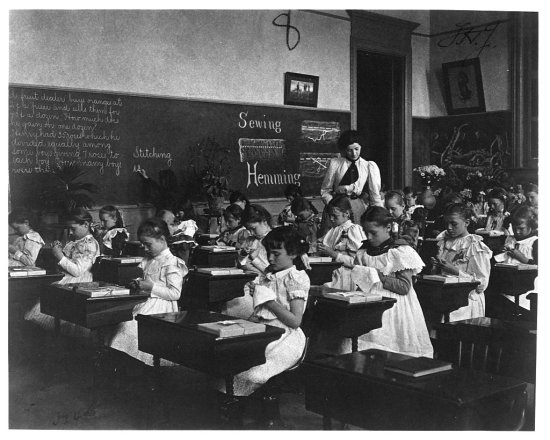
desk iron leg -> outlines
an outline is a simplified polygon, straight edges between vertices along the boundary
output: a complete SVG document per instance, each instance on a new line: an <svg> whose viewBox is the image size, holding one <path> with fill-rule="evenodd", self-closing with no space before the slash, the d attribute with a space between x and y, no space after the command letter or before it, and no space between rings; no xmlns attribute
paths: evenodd
<svg viewBox="0 0 550 440"><path fill-rule="evenodd" d="M351 348L352 352L357 352L358 350L358 337L352 337L351 340L352 347Z"/></svg>
<svg viewBox="0 0 550 440"><path fill-rule="evenodd" d="M242 408L242 403L240 399L234 395L234 379L232 375L228 375L225 379L226 394L222 399L219 410L220 410L220 417L224 425L236 429L241 429L243 425Z"/></svg>
<svg viewBox="0 0 550 440"><path fill-rule="evenodd" d="M96 408L98 404L98 389L100 385L101 371L100 371L105 353L104 340L104 331L99 327L95 332L95 348L93 360L92 382L91 397L91 402L89 407L86 412L86 416L94 416L96 412Z"/></svg>

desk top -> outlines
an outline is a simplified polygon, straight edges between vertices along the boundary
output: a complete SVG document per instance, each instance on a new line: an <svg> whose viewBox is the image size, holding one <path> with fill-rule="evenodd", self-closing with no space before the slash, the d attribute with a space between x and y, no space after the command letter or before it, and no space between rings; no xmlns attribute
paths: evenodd
<svg viewBox="0 0 550 440"><path fill-rule="evenodd" d="M278 337L284 333L284 329L278 327L266 325L266 332L224 338L220 338L213 334L201 330L197 328L197 324L204 323L222 321L226 320L239 319L234 317L214 312L202 310L187 311L148 315L136 315L136 321L142 323L152 324L159 327L168 327L201 336L201 339L205 338L216 344L221 344L230 343L236 339L243 341L257 339Z"/></svg>
<svg viewBox="0 0 550 440"><path fill-rule="evenodd" d="M417 278L416 286L417 285L442 286L442 289L450 289L457 286L466 288L469 291L473 289L480 284L480 281L473 281L450 283L446 283L435 280L425 279L421 276Z"/></svg>
<svg viewBox="0 0 550 440"><path fill-rule="evenodd" d="M438 325L445 326L453 326L466 325L486 328L501 332L509 333L536 335L537 331L536 323L529 321L510 321L487 317L477 317L477 318L455 321Z"/></svg>
<svg viewBox="0 0 550 440"><path fill-rule="evenodd" d="M44 282L49 282L51 283L59 280L63 278L64 274L60 272L54 271L47 271L47 274L15 277L8 277L9 282L12 283L19 281L23 281L38 280L43 283Z"/></svg>
<svg viewBox="0 0 550 440"><path fill-rule="evenodd" d="M344 290L323 286L311 286L309 293L308 304L311 302L315 302L319 301L325 304L339 308L350 309L357 309L382 307L385 309L390 308L396 301L396 299L384 297L381 300L375 301L356 303L347 303L347 302L325 297L323 295L324 292L341 292Z"/></svg>
<svg viewBox="0 0 550 440"><path fill-rule="evenodd" d="M325 369L356 377L357 379L403 389L416 393L427 395L431 398L452 403L458 406L465 405L496 394L516 388L526 388L526 383L514 378L489 374L474 370L456 368L446 372L425 376L421 378L412 378L387 371L383 368L388 360L398 361L411 358L410 356L373 349L312 361L306 361L305 364L311 369Z"/></svg>
<svg viewBox="0 0 550 440"><path fill-rule="evenodd" d="M246 270L241 273L231 274L217 275L213 275L209 273L203 272L198 271L193 268L189 271L189 275L206 278L213 280L225 280L229 279L233 280L238 279L254 279L259 275L255 272ZM209 267L207 266L193 266L196 267Z"/></svg>

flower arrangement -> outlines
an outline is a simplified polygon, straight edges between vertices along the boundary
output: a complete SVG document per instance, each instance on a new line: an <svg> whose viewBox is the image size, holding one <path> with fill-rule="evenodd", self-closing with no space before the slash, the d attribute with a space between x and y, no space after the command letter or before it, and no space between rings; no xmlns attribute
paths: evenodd
<svg viewBox="0 0 550 440"><path fill-rule="evenodd" d="M445 171L441 168L436 165L425 165L413 169L413 171L417 173L423 185L429 187L433 182L437 182L446 175Z"/></svg>

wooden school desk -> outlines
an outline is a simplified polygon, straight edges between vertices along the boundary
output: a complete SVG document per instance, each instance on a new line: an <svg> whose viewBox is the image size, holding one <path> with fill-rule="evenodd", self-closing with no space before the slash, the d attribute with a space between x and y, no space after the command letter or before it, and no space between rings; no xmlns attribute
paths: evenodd
<svg viewBox="0 0 550 440"><path fill-rule="evenodd" d="M63 278L65 274L54 271L49 271L44 275L37 275L21 277L8 277L8 297L10 303L18 303L27 302L38 299L43 288Z"/></svg>
<svg viewBox="0 0 550 440"><path fill-rule="evenodd" d="M212 249L206 249L200 246L195 248L194 247L191 259L191 265L213 267L235 267L237 259L237 250L226 250L214 252Z"/></svg>
<svg viewBox="0 0 550 440"><path fill-rule="evenodd" d="M311 270L307 272L310 279L310 283L312 286L319 285L332 281L332 275L333 271L341 267L343 263L334 261L330 262L310 262Z"/></svg>
<svg viewBox="0 0 550 440"><path fill-rule="evenodd" d="M492 375L474 370L458 369L414 379L384 370L384 365L388 359L400 360L411 357L374 349L316 360L305 361L303 365L306 380L305 401L306 409L323 415L323 428L331 429L331 418L367 429L400 430L459 430L513 428L505 423L513 424L520 421L525 407L526 383L514 378Z"/></svg>
<svg viewBox="0 0 550 440"><path fill-rule="evenodd" d="M266 332L225 338L218 338L214 335L197 329L197 324L201 323L235 319L233 317L208 311L185 311L179 312L150 315L138 315L136 319L138 323L138 346L139 350L153 355L155 369L159 372L161 358L177 363L192 369L225 379L227 398L222 404L221 410L223 414L231 413L231 407L237 403L233 395L233 377L237 374L247 370L254 366L265 363L265 349L268 344L278 339L285 331L281 328L267 325ZM233 420L236 424L240 424L240 420Z"/></svg>
<svg viewBox="0 0 550 440"><path fill-rule="evenodd" d="M441 316L445 322L449 322L449 313L467 305L468 305L468 296L470 291L480 284L480 281L453 283L444 283L432 280L425 280L420 276L414 286L429 329L431 324L441 322Z"/></svg>
<svg viewBox="0 0 550 440"><path fill-rule="evenodd" d="M133 279L142 277L143 273L142 269L138 267L141 262L130 262L124 263L119 260L106 258L101 258L98 263L98 269L97 274L94 274L94 280L103 281L124 286L128 285Z"/></svg>
<svg viewBox="0 0 550 440"><path fill-rule="evenodd" d="M469 366L489 372L517 378L530 383L535 383L536 377L536 351L537 331L535 323L527 321L506 321L494 318L483 317L438 324L435 328L437 337L436 342L438 358L452 362L459 366Z"/></svg>
<svg viewBox="0 0 550 440"><path fill-rule="evenodd" d="M258 274L251 271L246 271L242 274L220 275L212 275L207 273L199 272L195 269L191 269L187 275L187 279L182 297L179 302L184 310L197 310L195 309L220 311L224 303L230 300L244 295L244 286L249 282L255 279Z"/></svg>
<svg viewBox="0 0 550 440"><path fill-rule="evenodd" d="M323 297L321 292L334 291L341 291L341 290L320 286L313 286L310 289L306 314L310 315L304 318L310 323L310 328L308 332L315 333L321 330L333 333L343 338L351 338L352 347L352 351L357 351L358 345L358 337L382 326L382 316L385 310L391 308L397 300L385 297L379 301L352 304L337 300Z"/></svg>
<svg viewBox="0 0 550 440"><path fill-rule="evenodd" d="M488 287L486 291L487 295L504 294L515 296L515 304L518 312L515 316L516 319L519 315L520 308L519 303L519 296L529 291L534 289L534 281L538 274L538 269L516 270L512 268L504 267L492 266Z"/></svg>
<svg viewBox="0 0 550 440"><path fill-rule="evenodd" d="M138 292L126 295L92 298L85 294L74 291L79 284L53 285L43 289L40 295L40 312L54 317L55 329L55 335L59 336L60 326L60 320L64 320L91 330L95 333L96 349L94 359L91 412L96 404L96 390L99 380L99 368L106 351L104 344L105 337L104 330L108 327L126 321L133 320L132 310L134 306L146 300L150 295Z"/></svg>

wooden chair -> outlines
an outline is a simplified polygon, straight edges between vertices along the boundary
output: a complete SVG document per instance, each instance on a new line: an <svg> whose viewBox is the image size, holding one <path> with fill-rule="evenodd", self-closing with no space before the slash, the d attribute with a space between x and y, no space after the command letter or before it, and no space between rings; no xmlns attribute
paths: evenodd
<svg viewBox="0 0 550 440"><path fill-rule="evenodd" d="M519 346L524 345L520 340L526 333L520 328L496 319L486 317L435 325L437 337L434 344L435 358L452 362L456 367L479 370L491 374L517 377L528 382L534 381L534 374L527 374L520 364L525 364L526 355L517 351ZM512 430L519 430L524 426L527 402L527 393L525 393L520 400L514 401L510 408L505 408L502 413L495 417L495 429Z"/></svg>

